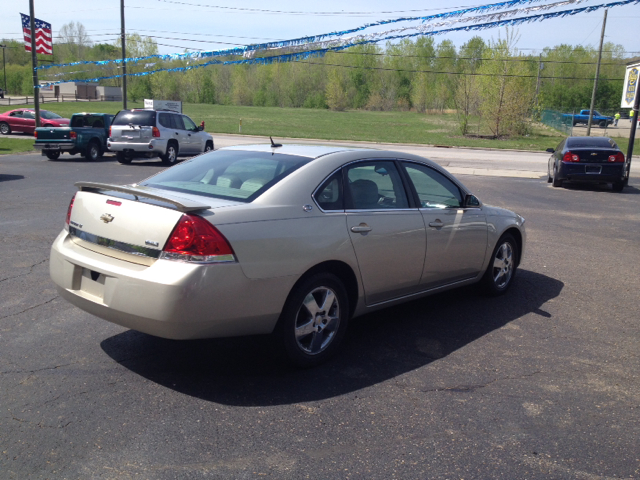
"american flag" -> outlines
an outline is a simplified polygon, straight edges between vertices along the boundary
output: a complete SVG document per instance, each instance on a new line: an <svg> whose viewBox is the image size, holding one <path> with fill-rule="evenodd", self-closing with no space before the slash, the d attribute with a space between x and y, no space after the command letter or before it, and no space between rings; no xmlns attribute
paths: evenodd
<svg viewBox="0 0 640 480"><path fill-rule="evenodd" d="M34 18L34 22L36 31L36 53L42 54L53 55L51 24ZM21 14L23 31L25 43L25 50L31 52L31 32L30 17L29 15Z"/></svg>

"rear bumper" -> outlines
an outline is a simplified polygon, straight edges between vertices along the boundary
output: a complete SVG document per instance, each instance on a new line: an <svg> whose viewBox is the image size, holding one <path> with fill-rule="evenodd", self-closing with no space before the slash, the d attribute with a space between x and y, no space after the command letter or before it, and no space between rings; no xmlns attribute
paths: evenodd
<svg viewBox="0 0 640 480"><path fill-rule="evenodd" d="M61 142L57 143L34 143L34 149L41 151L68 151L76 149L76 145L72 142Z"/></svg>
<svg viewBox="0 0 640 480"><path fill-rule="evenodd" d="M564 180L585 182L602 183L610 183L624 180L625 169L624 171L625 163L582 164L571 164L563 162L558 173L560 179Z"/></svg>
<svg viewBox="0 0 640 480"><path fill-rule="evenodd" d="M129 152L141 154L151 153L162 154L166 153L167 141L160 138L155 138L147 142L134 143L132 142L118 142L109 140L107 143L108 150L115 152Z"/></svg>
<svg viewBox="0 0 640 480"><path fill-rule="evenodd" d="M50 274L61 296L85 311L116 324L156 336L172 339L194 339L270 333L275 326L287 295L295 279L282 278L250 281L244 274L239 264L197 265L160 259L150 266L141 265L110 257L81 247L63 230L52 245L50 257Z"/></svg>

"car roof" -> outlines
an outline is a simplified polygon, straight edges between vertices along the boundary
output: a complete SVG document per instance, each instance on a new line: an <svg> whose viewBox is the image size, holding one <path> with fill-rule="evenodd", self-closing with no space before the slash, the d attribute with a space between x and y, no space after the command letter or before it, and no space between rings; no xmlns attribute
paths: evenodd
<svg viewBox="0 0 640 480"><path fill-rule="evenodd" d="M261 144L259 145L241 145L226 147L219 150L253 151L254 152L266 152L290 155L312 158L316 158L330 154L347 151L372 151L372 149L340 146L312 145L286 144L275 148L268 144Z"/></svg>

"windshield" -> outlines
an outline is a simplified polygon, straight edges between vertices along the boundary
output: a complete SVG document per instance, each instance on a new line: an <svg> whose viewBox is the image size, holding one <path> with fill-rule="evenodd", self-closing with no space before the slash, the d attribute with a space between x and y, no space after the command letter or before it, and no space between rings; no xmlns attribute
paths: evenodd
<svg viewBox="0 0 640 480"><path fill-rule="evenodd" d="M140 185L157 188L249 203L301 166L309 162L311 158L264 152L240 151L228 151L220 150L196 157L152 177Z"/></svg>
<svg viewBox="0 0 640 480"><path fill-rule="evenodd" d="M156 112L152 110L123 110L118 113L112 124L113 125L127 125L131 124L139 126L156 126Z"/></svg>
<svg viewBox="0 0 640 480"><path fill-rule="evenodd" d="M40 112L41 117L45 119L53 119L64 118L59 115L50 111L42 110Z"/></svg>

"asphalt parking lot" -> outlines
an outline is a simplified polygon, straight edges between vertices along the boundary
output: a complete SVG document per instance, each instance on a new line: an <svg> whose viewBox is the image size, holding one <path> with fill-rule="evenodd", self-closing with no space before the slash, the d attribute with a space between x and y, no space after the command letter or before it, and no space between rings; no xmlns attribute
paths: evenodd
<svg viewBox="0 0 640 480"><path fill-rule="evenodd" d="M68 156L54 163L38 155L0 156L0 465L0 478L103 479L299 478L578 479L640 478L640 177L636 172L622 194L600 186L553 188L542 178L466 175L458 176L483 202L516 210L527 219L528 245L512 291L500 298L484 298L473 288L458 289L355 319L339 356L313 370L295 370L274 352L267 337L180 342L160 339L118 327L85 313L59 298L48 274L49 246L62 227L75 180L131 184L162 169L158 162L139 162L124 167L108 156L95 164ZM455 152L446 165L456 167Z"/></svg>

